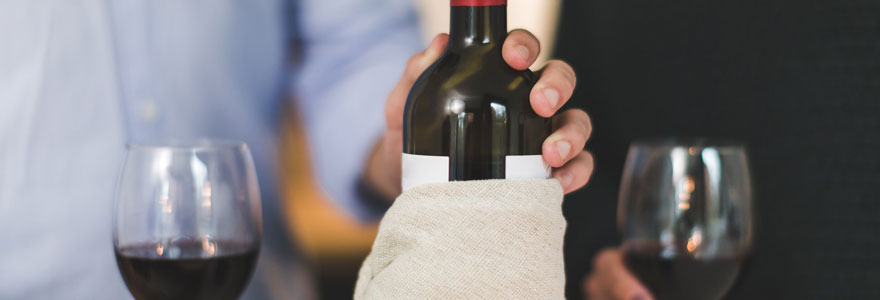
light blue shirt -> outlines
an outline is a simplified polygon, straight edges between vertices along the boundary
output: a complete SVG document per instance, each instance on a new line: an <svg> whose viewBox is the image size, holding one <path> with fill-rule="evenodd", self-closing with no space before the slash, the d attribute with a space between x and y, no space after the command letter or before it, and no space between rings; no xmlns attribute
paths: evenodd
<svg viewBox="0 0 880 300"><path fill-rule="evenodd" d="M170 139L217 138L247 141L255 157L263 196L265 241L257 272L247 293L248 298L309 298L308 277L296 260L296 249L287 243L278 206L276 148L283 96L292 95L306 124L314 170L325 191L340 209L357 218L366 218L353 188L368 153L384 129L384 101L403 69L406 59L420 48L415 15L409 0L257 0L253 1L209 0L178 1L162 0L17 0L0 2L0 116L0 299L113 299L130 298L117 270L111 240L113 191L126 142Z"/></svg>

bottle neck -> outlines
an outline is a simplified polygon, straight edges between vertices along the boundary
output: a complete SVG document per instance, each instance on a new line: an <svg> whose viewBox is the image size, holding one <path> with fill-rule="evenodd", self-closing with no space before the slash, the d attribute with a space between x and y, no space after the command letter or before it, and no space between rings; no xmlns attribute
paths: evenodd
<svg viewBox="0 0 880 300"><path fill-rule="evenodd" d="M478 6L457 6L453 5L451 8L450 33L450 42L449 46L451 50L457 50L472 47L493 47L498 46L499 50L507 34L507 20L506 5Z"/></svg>

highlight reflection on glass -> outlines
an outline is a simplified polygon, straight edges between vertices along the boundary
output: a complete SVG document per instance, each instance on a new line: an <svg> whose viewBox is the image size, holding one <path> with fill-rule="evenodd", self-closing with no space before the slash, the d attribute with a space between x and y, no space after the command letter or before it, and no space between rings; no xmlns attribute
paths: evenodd
<svg viewBox="0 0 880 300"><path fill-rule="evenodd" d="M624 240L623 249L627 266L651 291L656 299L721 299L734 282L750 247L751 235L751 185L746 155L742 146L729 143L715 143L704 140L654 140L637 142L630 147L619 194L618 223Z"/></svg>
<svg viewBox="0 0 880 300"><path fill-rule="evenodd" d="M262 229L259 189L251 156L246 144L235 142L203 141L198 143L150 146L142 145L128 145L123 171L118 185L113 239L118 266L129 289L136 299L236 299L249 281L259 251Z"/></svg>

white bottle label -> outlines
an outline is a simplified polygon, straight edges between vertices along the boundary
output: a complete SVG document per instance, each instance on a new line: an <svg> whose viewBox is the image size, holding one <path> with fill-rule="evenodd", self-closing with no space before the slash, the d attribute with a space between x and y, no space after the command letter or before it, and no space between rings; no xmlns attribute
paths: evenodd
<svg viewBox="0 0 880 300"><path fill-rule="evenodd" d="M403 153L402 157L401 182L403 191L415 186L428 183L437 183L448 182L449 174L449 157L445 156L419 155Z"/></svg>
<svg viewBox="0 0 880 300"><path fill-rule="evenodd" d="M418 185L430 183L440 183L449 181L449 157L445 156L419 155L402 153L402 188L404 191ZM544 179L549 178L551 168L543 159L541 155L508 155L505 160L505 179Z"/></svg>
<svg viewBox="0 0 880 300"><path fill-rule="evenodd" d="M550 177L551 173L551 167L543 160L542 155L507 155L505 161L505 179L545 179Z"/></svg>

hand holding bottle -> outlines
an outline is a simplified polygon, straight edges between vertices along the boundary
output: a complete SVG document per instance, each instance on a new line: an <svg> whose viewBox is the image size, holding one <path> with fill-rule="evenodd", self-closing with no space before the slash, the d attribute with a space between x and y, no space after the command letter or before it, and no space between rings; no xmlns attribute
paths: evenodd
<svg viewBox="0 0 880 300"><path fill-rule="evenodd" d="M553 60L536 73L540 76L531 91L529 101L534 112L545 118L552 118L553 132L544 141L541 147L542 158L553 168L552 176L560 181L566 193L579 189L586 184L593 170L593 159L590 153L583 150L591 131L590 119L585 112L579 109L572 109L561 112L558 111L572 96L576 83L576 76L572 68L565 62ZM403 124L404 110L408 94L416 81L423 72L442 55L449 42L449 35L441 34L433 39L428 49L411 57L403 75L386 102L386 120L387 128L383 138L374 150L367 165L366 178L377 190L391 199L400 193L401 152L403 139ZM502 46L502 55L505 62L515 70L526 70L535 62L540 51L540 44L534 36L525 30L513 30L506 38Z"/></svg>

